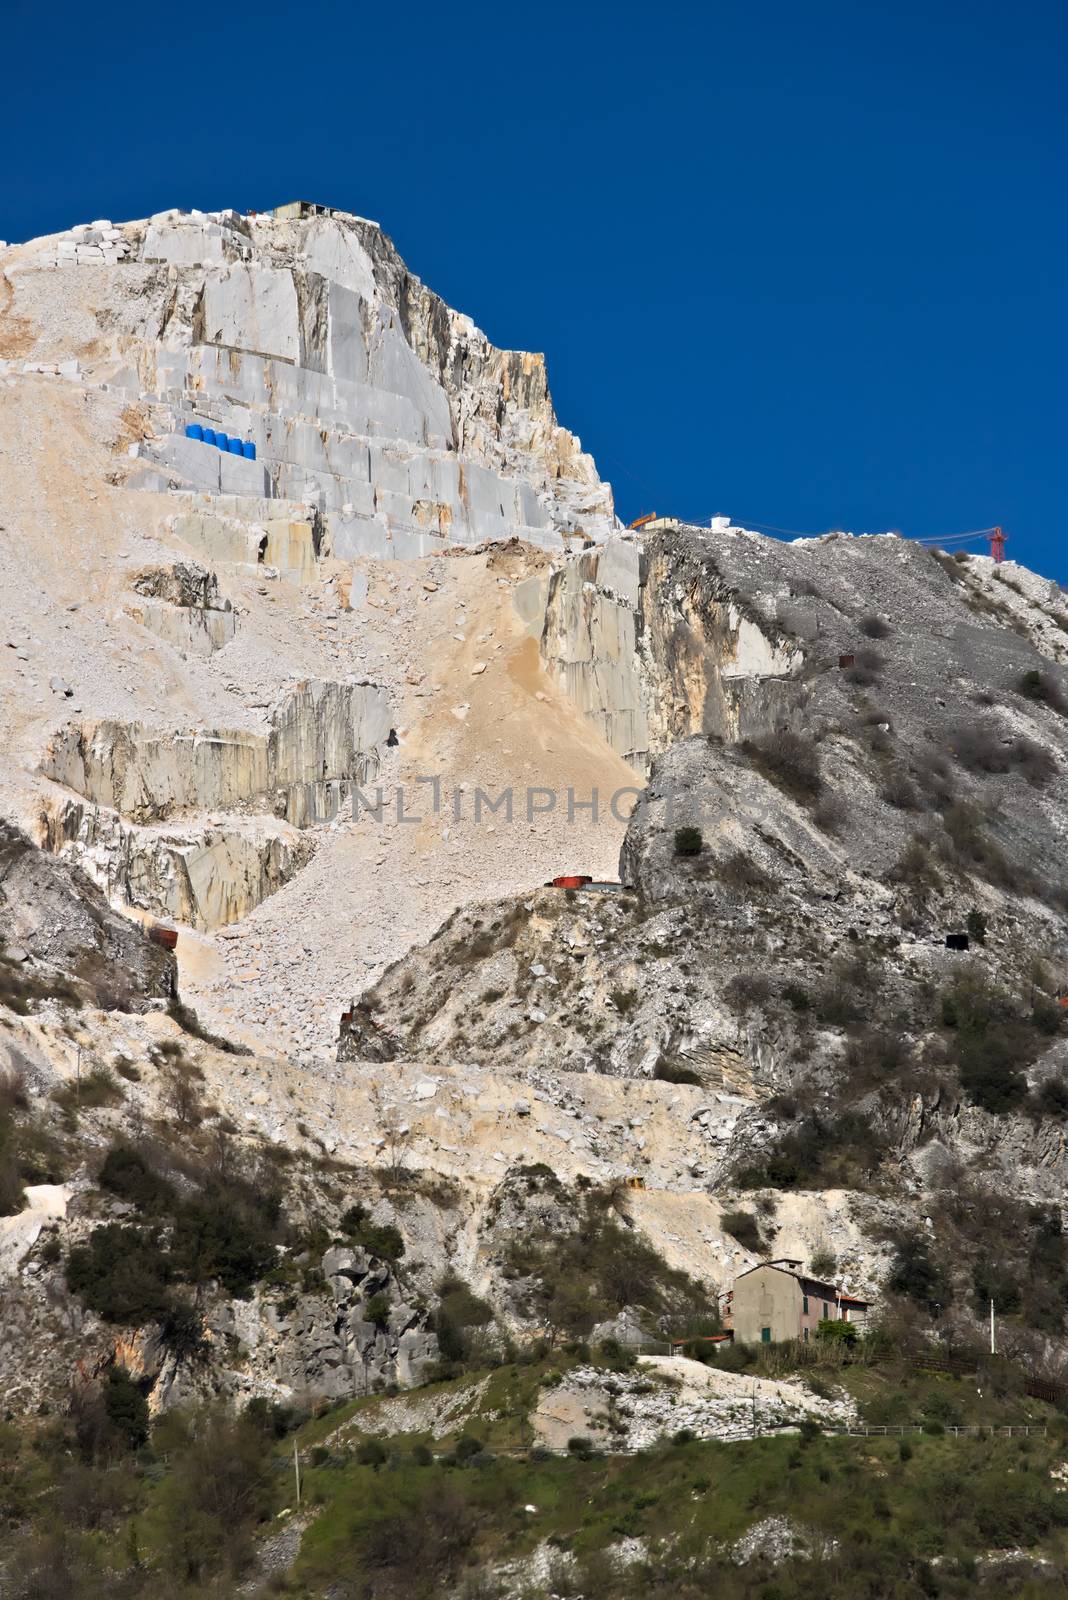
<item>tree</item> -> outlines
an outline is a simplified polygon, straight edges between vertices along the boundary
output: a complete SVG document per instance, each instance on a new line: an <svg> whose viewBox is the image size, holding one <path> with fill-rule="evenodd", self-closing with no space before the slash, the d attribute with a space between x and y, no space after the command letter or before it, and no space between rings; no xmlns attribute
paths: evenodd
<svg viewBox="0 0 1068 1600"><path fill-rule="evenodd" d="M221 1408L189 1414L175 1424L177 1456L159 1489L154 1510L159 1541L173 1572L188 1581L199 1582L215 1574L236 1574L248 1563L254 1527L268 1515L271 1506L273 1478L271 1453L264 1449L263 1432L246 1417L234 1417Z"/></svg>
<svg viewBox="0 0 1068 1600"><path fill-rule="evenodd" d="M113 1435L127 1450L137 1450L147 1442L149 1429L149 1415L147 1402L140 1388L125 1368L117 1365L109 1367L104 1389L104 1411Z"/></svg>

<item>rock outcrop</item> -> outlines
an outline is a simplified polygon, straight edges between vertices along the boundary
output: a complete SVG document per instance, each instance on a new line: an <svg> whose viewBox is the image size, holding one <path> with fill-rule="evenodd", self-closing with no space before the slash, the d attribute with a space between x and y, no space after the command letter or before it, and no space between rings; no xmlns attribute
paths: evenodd
<svg viewBox="0 0 1068 1600"><path fill-rule="evenodd" d="M73 230L27 247L12 272L102 270L111 275L110 314L114 356L108 388L143 407L151 431L135 449L145 466L130 480L143 487L169 485L225 494L299 501L322 512L332 553L427 554L447 544L469 544L516 535L557 548L569 537L599 538L614 525L611 496L576 439L556 423L542 356L497 350L467 317L453 311L411 274L378 224L336 210L280 208L277 214L170 212L117 228ZM190 423L239 442L236 451L185 436Z"/></svg>

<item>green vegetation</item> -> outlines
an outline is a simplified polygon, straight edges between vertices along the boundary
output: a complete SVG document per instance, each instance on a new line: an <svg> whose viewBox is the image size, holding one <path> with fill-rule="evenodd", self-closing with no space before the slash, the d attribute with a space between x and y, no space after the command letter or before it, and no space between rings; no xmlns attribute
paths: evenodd
<svg viewBox="0 0 1068 1600"><path fill-rule="evenodd" d="M686 857L692 857L700 855L704 846L703 836L700 828L695 826L684 826L675 830L674 839L674 851L677 856Z"/></svg>
<svg viewBox="0 0 1068 1600"><path fill-rule="evenodd" d="M675 1325L699 1324L702 1332L718 1328L718 1310L701 1287L681 1271L672 1270L625 1218L616 1213L614 1193L589 1187L572 1211L569 1231L540 1226L532 1216L524 1233L509 1244L505 1261L506 1275L520 1281L525 1313L542 1321L551 1342L561 1337L582 1338L598 1323L613 1318L626 1306L643 1308L650 1317L669 1314Z"/></svg>
<svg viewBox="0 0 1068 1600"><path fill-rule="evenodd" d="M963 1089L976 1104L993 1113L1004 1112L1020 1105L1028 1094L1024 1069L1048 1044L1048 1033L1058 1030L1061 1018L1055 1007L1033 1008L1029 1017L1008 993L995 986L979 968L971 968L961 973L941 995L940 1018Z"/></svg>
<svg viewBox="0 0 1068 1600"><path fill-rule="evenodd" d="M873 1126L870 1117L850 1109L831 1115L813 1110L799 1118L759 1158L736 1171L735 1182L743 1188L801 1189L839 1187L869 1188L885 1152L885 1141Z"/></svg>
<svg viewBox="0 0 1068 1600"><path fill-rule="evenodd" d="M753 1213L742 1210L730 1210L723 1213L720 1220L722 1229L731 1236L749 1252L758 1255L767 1253L767 1246L761 1234L758 1219Z"/></svg>
<svg viewBox="0 0 1068 1600"><path fill-rule="evenodd" d="M438 1303L433 1320L446 1372L451 1364L468 1363L480 1353L485 1354L486 1332L494 1320L492 1308L472 1292L464 1280L455 1275L449 1275L437 1285Z"/></svg>
<svg viewBox="0 0 1068 1600"><path fill-rule="evenodd" d="M138 1384L117 1366L78 1394L65 1414L0 1427L0 1525L3 1529L5 1595L12 1600L223 1600L252 1586L258 1547L291 1526L294 1444L301 1461L304 1503L316 1513L292 1544L296 1561L264 1591L298 1600L431 1600L446 1592L470 1599L499 1593L488 1570L546 1547L556 1552L547 1581L523 1585L529 1599L580 1594L601 1600L803 1599L814 1590L838 1600L964 1600L975 1593L975 1557L990 1549L1017 1549L1049 1558L1045 1568L1030 1558L996 1580L1019 1600L1053 1600L1068 1551L1068 1500L1049 1471L1062 1460L1067 1428L1042 1402L1025 1400L993 1368L959 1378L919 1370L878 1336L851 1348L830 1330L810 1346L736 1347L716 1359L730 1371L802 1378L824 1393L828 1381L847 1388L868 1420L923 1425L907 1439L835 1437L808 1423L796 1433L730 1444L701 1441L684 1427L636 1457L605 1454L578 1430L561 1455L534 1446L527 1419L541 1387L558 1380L576 1358L567 1355L430 1385L420 1395L452 1407L452 1431L383 1434L382 1399L369 1397L308 1417L258 1399L237 1415L216 1405L165 1413L151 1428ZM730 1549L756 1522L786 1516L808 1538L810 1558L736 1564ZM1051 1419L1049 1437L954 1437L954 1424ZM623 1568L612 1552L624 1538L644 1541L637 1563ZM452 1281L441 1298L470 1293Z"/></svg>
<svg viewBox="0 0 1068 1600"><path fill-rule="evenodd" d="M281 1196L275 1184L263 1172L241 1173L226 1146L220 1165L185 1174L197 1182L193 1193L181 1194L172 1179L162 1174L146 1152L126 1143L111 1147L100 1169L100 1188L137 1208L138 1222L108 1223L93 1229L86 1242L71 1249L65 1270L69 1289L106 1320L124 1324L164 1318L179 1336L182 1328L181 1300L172 1294L172 1284L201 1285L215 1280L231 1295L246 1296L276 1263L281 1233Z"/></svg>
<svg viewBox="0 0 1068 1600"><path fill-rule="evenodd" d="M352 1204L340 1218L340 1231L346 1243L361 1247L377 1258L395 1264L404 1255L405 1245L399 1230L392 1223L378 1224L370 1219L366 1207L360 1203Z"/></svg>

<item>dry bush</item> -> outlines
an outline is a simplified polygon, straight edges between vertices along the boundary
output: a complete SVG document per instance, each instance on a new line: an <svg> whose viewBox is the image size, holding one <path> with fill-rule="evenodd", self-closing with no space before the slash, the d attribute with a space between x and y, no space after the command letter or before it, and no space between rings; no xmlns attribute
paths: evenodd
<svg viewBox="0 0 1068 1600"><path fill-rule="evenodd" d="M952 770L943 756L937 751L930 750L920 753L913 765L913 772L928 804L932 809L941 810L952 803L955 797L955 788Z"/></svg>
<svg viewBox="0 0 1068 1600"><path fill-rule="evenodd" d="M717 878L725 887L744 895L756 892L767 891L777 886L775 882L745 851L737 850L716 862L713 869Z"/></svg>
<svg viewBox="0 0 1068 1600"><path fill-rule="evenodd" d="M881 798L888 804L899 810L918 810L921 805L921 797L915 785L907 773L902 768L896 767L886 776L881 793Z"/></svg>
<svg viewBox="0 0 1068 1600"><path fill-rule="evenodd" d="M844 831L849 818L849 810L843 796L836 792L825 792L818 800L812 811L813 820L820 829L827 834L836 835Z"/></svg>
<svg viewBox="0 0 1068 1600"><path fill-rule="evenodd" d="M1009 861L996 843L985 830L983 816L974 806L965 802L958 802L947 809L943 821L949 848L943 852L948 859L970 871L977 872L990 883L1007 890L1026 891L1030 884L1029 874Z"/></svg>
<svg viewBox="0 0 1068 1600"><path fill-rule="evenodd" d="M763 973L756 971L746 971L735 974L724 987L724 995L730 1005L744 1014L754 1007L766 1004L771 998L773 991L772 981Z"/></svg>
<svg viewBox="0 0 1068 1600"><path fill-rule="evenodd" d="M1034 741L1022 736L1005 734L998 723L990 719L983 719L958 730L953 737L952 748L957 761L973 774L1002 775L1017 770L1032 785L1043 784L1056 773L1057 764L1050 752Z"/></svg>
<svg viewBox="0 0 1068 1600"><path fill-rule="evenodd" d="M875 639L886 639L892 631L890 624L879 615L873 613L866 615L859 620L858 625L859 631L868 638Z"/></svg>
<svg viewBox="0 0 1068 1600"><path fill-rule="evenodd" d="M781 729L745 743L742 747L760 772L770 781L800 803L809 805L819 798L823 788L818 751L812 739L786 729Z"/></svg>
<svg viewBox="0 0 1068 1600"><path fill-rule="evenodd" d="M885 664L885 658L877 651L871 648L865 648L856 652L854 664L844 672L844 676L847 682L857 687L870 687L878 682L881 670Z"/></svg>
<svg viewBox="0 0 1068 1600"><path fill-rule="evenodd" d="M1052 709L1063 715L1068 715L1068 703L1058 683L1046 672L1035 670L1024 671L1014 684L1016 692L1032 702L1047 705Z"/></svg>

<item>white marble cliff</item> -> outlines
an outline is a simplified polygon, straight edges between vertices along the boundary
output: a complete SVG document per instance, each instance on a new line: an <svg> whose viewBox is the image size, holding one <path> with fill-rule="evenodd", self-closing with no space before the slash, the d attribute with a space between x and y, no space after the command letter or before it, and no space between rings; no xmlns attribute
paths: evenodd
<svg viewBox="0 0 1068 1600"><path fill-rule="evenodd" d="M153 436L131 447L146 463L130 487L167 488L294 502L316 514L320 554L422 557L445 547L518 537L554 550L601 538L615 526L611 492L576 438L556 423L542 355L497 350L467 317L453 311L410 273L377 223L323 208L281 207L278 214L170 212L125 225L89 224L40 241L34 260L69 269L109 265L124 288L107 335L116 359L109 386L152 409ZM189 424L206 426L255 445L255 460L185 437Z"/></svg>

